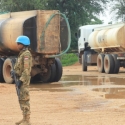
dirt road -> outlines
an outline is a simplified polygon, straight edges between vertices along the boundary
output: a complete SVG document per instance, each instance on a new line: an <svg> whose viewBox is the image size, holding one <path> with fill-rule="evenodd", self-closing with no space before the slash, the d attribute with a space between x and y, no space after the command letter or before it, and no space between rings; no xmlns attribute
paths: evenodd
<svg viewBox="0 0 125 125"><path fill-rule="evenodd" d="M125 70L121 69L120 73L116 75L110 74L111 75L105 74L101 74L97 72L96 67L89 67L88 72L81 72L81 65L76 65L63 68L63 75L62 79L58 83L44 84L45 83L40 84L36 83L30 85L31 106L31 121L32 125L125 125ZM16 121L21 120L22 116L18 102L17 98L14 84L8 84L2 83L0 86L0 125L14 125Z"/></svg>

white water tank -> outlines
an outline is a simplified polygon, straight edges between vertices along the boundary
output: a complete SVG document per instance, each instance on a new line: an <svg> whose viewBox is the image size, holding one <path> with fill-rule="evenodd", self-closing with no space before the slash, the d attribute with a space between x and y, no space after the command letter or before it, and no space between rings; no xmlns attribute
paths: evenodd
<svg viewBox="0 0 125 125"><path fill-rule="evenodd" d="M94 29L94 32L91 33L88 39L89 47L90 45L91 49L97 49L102 47L103 48L108 48L118 46L122 46L120 47L125 48L125 25L124 23L120 23L120 24L111 25L107 26L104 26L97 28Z"/></svg>

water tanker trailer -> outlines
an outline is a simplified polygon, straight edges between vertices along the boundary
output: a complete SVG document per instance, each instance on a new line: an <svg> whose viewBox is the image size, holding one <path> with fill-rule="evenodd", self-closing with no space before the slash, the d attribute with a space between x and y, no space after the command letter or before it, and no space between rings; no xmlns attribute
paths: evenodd
<svg viewBox="0 0 125 125"><path fill-rule="evenodd" d="M10 71L12 67L11 60L11 59L16 60L17 57L19 52L17 46L16 42L15 42L17 37L21 35L24 35L29 37L31 41L30 50L32 54L33 58L33 64L31 74L32 79L36 81L36 80L40 79L39 80L46 83L55 82L60 80L62 75L62 66L60 61L57 57L62 55L63 54L69 49L70 45L70 30L68 21L64 14L62 14L57 10L32 10L30 11L14 12L3 14L0 15L0 82L13 83L13 80L10 75Z"/></svg>
<svg viewBox="0 0 125 125"><path fill-rule="evenodd" d="M79 59L82 64L82 69L83 71L87 71L87 66L92 65L97 65L97 68L99 72L104 73L104 72L108 74L113 73L117 74L119 72L119 68L122 67L124 67L125 69L125 23L118 23L120 24L104 25L91 25L83 26L79 28L78 39L78 43Z"/></svg>

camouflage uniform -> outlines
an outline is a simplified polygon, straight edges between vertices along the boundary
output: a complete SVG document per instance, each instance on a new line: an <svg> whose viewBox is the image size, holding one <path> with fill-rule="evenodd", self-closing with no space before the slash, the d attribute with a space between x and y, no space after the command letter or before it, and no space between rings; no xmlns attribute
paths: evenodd
<svg viewBox="0 0 125 125"><path fill-rule="evenodd" d="M23 83L20 89L20 93L19 100L20 106L23 113L23 116L30 115L30 102L29 104L30 99L29 92L29 88L30 80L31 76L30 76L32 64L32 56L30 52L26 47L25 49L24 49L20 52L16 63L14 68L16 73L19 78L19 81L20 79Z"/></svg>

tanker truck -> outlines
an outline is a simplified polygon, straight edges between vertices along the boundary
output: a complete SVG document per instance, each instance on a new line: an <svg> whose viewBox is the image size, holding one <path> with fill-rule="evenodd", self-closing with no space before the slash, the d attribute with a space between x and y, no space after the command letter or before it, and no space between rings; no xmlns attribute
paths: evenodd
<svg viewBox="0 0 125 125"><path fill-rule="evenodd" d="M102 25L104 24L96 25L88 25L79 27L79 30L77 35L78 41L79 63L80 62L82 65L82 69L83 71L87 71L87 67L91 65L97 66L98 72L103 73L111 74L115 74L119 73L119 69L120 67L124 67L125 69L125 23L117 23L119 24Z"/></svg>
<svg viewBox="0 0 125 125"><path fill-rule="evenodd" d="M31 42L31 44L29 48L31 52L33 58L33 62L31 74L31 77L36 79L32 79L37 81L39 78L40 82L43 82L48 83L52 82L56 82L60 80L61 79L63 70L62 69L62 65L58 57L66 53L70 46L70 27L67 19L65 15L61 13L57 10L32 10L30 11L13 12L5 13L0 15L0 82L12 83L15 81L11 78L10 74L11 68L12 70L12 65L11 61L12 59L14 63L15 62L19 53L16 42L15 42L17 37L21 35L24 35L29 37Z"/></svg>

